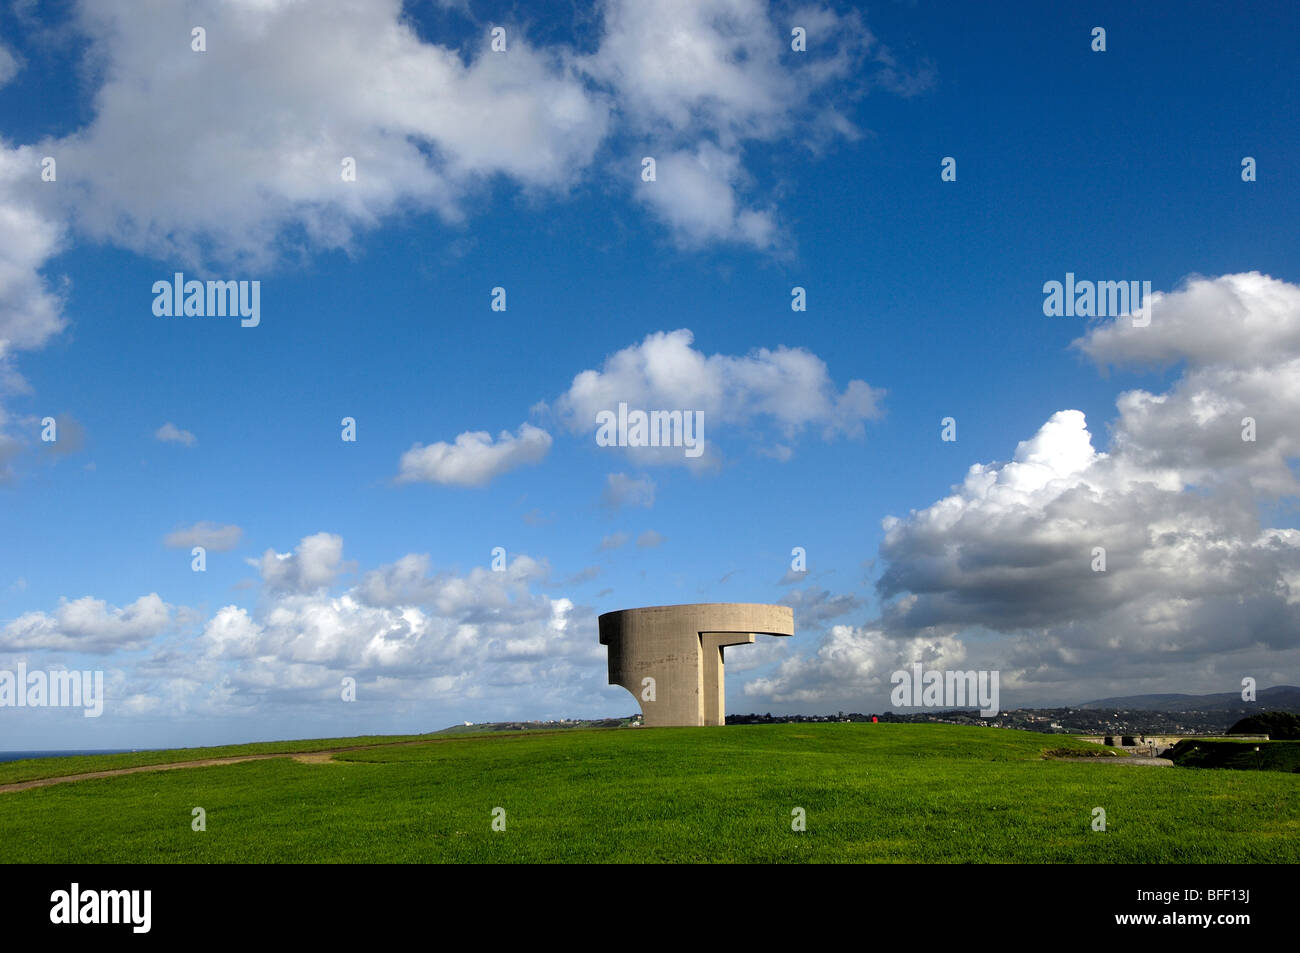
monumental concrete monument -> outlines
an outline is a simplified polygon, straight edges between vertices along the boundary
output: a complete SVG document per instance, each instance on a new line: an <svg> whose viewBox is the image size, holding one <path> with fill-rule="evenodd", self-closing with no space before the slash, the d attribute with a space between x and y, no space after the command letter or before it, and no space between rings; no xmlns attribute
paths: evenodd
<svg viewBox="0 0 1300 953"><path fill-rule="evenodd" d="M694 726L725 725L724 646L754 643L756 634L788 636L794 635L793 610L786 606L740 603L707 603L620 610L599 615L599 640L608 647L609 683L628 689L640 703L645 726Z"/></svg>

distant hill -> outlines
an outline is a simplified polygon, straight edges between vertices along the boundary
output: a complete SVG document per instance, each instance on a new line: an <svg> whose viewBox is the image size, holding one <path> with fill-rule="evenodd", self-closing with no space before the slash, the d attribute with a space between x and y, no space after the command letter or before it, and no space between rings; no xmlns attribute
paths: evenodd
<svg viewBox="0 0 1300 953"><path fill-rule="evenodd" d="M1229 729L1229 734L1267 734L1271 740L1289 740L1300 741L1300 715L1290 712L1270 711L1248 716L1240 720ZM1296 768L1300 771L1300 761Z"/></svg>
<svg viewBox="0 0 1300 953"><path fill-rule="evenodd" d="M430 733L435 735L458 734L482 734L496 732L527 731L551 731L584 728L614 728L627 726L632 717L622 718L590 719L571 719L560 721L526 721L483 723L467 723L452 726Z"/></svg>
<svg viewBox="0 0 1300 953"><path fill-rule="evenodd" d="M1073 707L1080 709L1138 710L1164 712L1264 710L1290 710L1300 712L1300 686L1275 686L1258 691L1256 702L1244 702L1239 691L1203 695L1181 694L1151 694L1108 698L1084 703Z"/></svg>

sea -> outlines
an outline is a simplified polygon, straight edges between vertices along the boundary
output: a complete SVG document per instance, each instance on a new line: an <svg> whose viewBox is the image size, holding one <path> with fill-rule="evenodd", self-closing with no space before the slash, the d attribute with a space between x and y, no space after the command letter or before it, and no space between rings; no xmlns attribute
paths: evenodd
<svg viewBox="0 0 1300 953"><path fill-rule="evenodd" d="M124 753L128 753L146 749L88 749L68 750L59 750L5 751L0 751L0 762L12 761L26 759L46 758L70 756L100 755Z"/></svg>

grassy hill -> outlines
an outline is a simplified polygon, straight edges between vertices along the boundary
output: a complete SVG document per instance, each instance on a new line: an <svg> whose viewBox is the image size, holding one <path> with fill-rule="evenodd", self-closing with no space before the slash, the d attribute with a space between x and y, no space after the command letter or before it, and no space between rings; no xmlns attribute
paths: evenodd
<svg viewBox="0 0 1300 953"><path fill-rule="evenodd" d="M1074 762L1043 758L1046 750L1097 752L1097 746L1060 736L944 725L789 724L716 728L601 730L455 736L355 750L309 763L283 758L71 782L0 795L0 862L673 862L1214 862L1300 862L1300 776L1275 772L1198 771L1128 765L1120 757ZM283 743L290 751L344 746L337 742ZM1094 807L1106 809L1107 831L1090 830ZM207 831L190 830L194 807L206 810ZM806 812L806 832L790 829L795 807ZM505 832L492 831L493 809L505 810Z"/></svg>
<svg viewBox="0 0 1300 953"><path fill-rule="evenodd" d="M1185 739L1165 754L1180 767L1203 768L1221 768L1251 771L1275 771L1300 773L1300 741L1269 741L1265 742L1221 740Z"/></svg>

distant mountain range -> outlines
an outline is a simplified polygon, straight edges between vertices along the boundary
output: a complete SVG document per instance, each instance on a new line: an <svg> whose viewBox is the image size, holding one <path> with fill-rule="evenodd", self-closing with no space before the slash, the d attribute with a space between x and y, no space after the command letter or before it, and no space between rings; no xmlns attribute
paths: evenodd
<svg viewBox="0 0 1300 953"><path fill-rule="evenodd" d="M1182 694L1151 694L1108 698L1087 702L1072 707L1079 709L1100 709L1169 712L1263 710L1277 710L1300 711L1300 686L1276 686L1258 691L1256 702L1243 702L1240 691L1202 695Z"/></svg>

